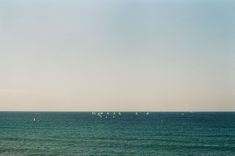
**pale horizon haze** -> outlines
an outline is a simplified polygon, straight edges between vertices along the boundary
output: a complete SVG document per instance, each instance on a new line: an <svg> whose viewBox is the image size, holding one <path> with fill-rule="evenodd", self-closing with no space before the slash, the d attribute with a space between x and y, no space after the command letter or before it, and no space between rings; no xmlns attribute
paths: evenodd
<svg viewBox="0 0 235 156"><path fill-rule="evenodd" d="M0 0L0 111L235 111L235 1L227 0L87 0Z"/></svg>

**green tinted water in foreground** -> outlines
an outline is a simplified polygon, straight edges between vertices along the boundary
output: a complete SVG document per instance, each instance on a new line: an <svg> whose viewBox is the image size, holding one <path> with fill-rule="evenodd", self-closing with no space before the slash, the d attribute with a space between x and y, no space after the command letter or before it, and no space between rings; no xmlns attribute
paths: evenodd
<svg viewBox="0 0 235 156"><path fill-rule="evenodd" d="M182 113L178 112L172 113L156 113L150 112L148 116L144 111L137 114L124 112L120 115L116 112L114 116L111 112L109 114L103 113L101 119L98 115L93 115L89 112L85 113L59 113L45 112L41 113L27 112L0 112L0 155L12 155L16 156L39 155L111 155L161 155L165 156L174 155L216 155L220 156L225 155L235 155L235 113Z"/></svg>

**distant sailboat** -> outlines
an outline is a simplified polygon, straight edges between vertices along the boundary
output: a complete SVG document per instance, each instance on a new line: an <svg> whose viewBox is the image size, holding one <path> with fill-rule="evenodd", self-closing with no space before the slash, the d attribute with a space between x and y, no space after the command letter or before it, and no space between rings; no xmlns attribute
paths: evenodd
<svg viewBox="0 0 235 156"><path fill-rule="evenodd" d="M96 114L98 115L97 116L101 118L102 118L102 114L104 113L100 112Z"/></svg>
<svg viewBox="0 0 235 156"><path fill-rule="evenodd" d="M33 120L34 123L39 122L41 121L35 118L37 117L34 117Z"/></svg>

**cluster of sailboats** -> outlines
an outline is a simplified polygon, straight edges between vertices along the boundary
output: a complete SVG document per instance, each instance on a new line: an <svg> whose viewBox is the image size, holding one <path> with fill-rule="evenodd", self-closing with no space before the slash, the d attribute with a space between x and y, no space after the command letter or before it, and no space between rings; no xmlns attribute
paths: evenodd
<svg viewBox="0 0 235 156"><path fill-rule="evenodd" d="M91 114L100 118L115 118L119 116L119 117L123 114L120 112L92 112ZM147 112L143 113L147 116L149 115L149 112ZM135 115L138 116L139 114L139 112L135 112Z"/></svg>
<svg viewBox="0 0 235 156"><path fill-rule="evenodd" d="M121 112L92 112L92 115L96 116L100 118L116 118L117 116L121 116Z"/></svg>

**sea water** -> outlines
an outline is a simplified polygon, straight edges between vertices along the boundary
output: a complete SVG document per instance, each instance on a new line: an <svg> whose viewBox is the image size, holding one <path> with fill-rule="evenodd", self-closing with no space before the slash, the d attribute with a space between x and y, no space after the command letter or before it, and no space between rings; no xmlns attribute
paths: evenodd
<svg viewBox="0 0 235 156"><path fill-rule="evenodd" d="M144 112L108 112L92 112L9 112L0 112L0 155L8 156L9 155L15 156L40 155L64 155L83 155L150 155L168 156L183 155L213 155L224 156L235 155L235 113L229 112L225 113L221 112L208 113L190 112L174 112L162 113L152 112L148 113Z"/></svg>

